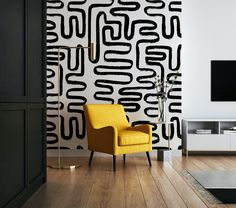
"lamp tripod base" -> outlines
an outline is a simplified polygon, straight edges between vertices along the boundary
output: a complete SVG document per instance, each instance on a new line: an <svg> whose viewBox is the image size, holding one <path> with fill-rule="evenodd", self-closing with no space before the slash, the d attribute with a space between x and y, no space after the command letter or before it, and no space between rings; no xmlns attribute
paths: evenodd
<svg viewBox="0 0 236 208"><path fill-rule="evenodd" d="M47 167L54 169L75 169L80 167L82 165L48 165Z"/></svg>

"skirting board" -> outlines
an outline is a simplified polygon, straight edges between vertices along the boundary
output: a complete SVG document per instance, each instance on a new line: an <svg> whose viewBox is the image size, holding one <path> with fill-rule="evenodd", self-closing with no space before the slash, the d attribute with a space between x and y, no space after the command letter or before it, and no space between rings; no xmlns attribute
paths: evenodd
<svg viewBox="0 0 236 208"><path fill-rule="evenodd" d="M89 157L90 155L90 151L88 150L61 150L61 156L64 157ZM58 155L58 151L56 150L47 150L47 157L57 157ZM145 157L146 157L146 154L144 153L136 153L134 154L127 154L127 156ZM180 150L172 150L172 155L175 156L182 156L182 151ZM94 156L101 157L111 157L109 156L111 155L102 153L96 152L95 152ZM150 152L150 156L153 158L156 158L157 156L157 152L156 150L152 150L154 151Z"/></svg>

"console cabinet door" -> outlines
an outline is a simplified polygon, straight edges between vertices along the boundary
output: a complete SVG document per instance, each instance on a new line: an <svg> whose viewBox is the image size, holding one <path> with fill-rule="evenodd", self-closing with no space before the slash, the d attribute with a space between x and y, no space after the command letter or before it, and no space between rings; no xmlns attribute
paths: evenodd
<svg viewBox="0 0 236 208"><path fill-rule="evenodd" d="M230 135L230 140L231 138L230 142L231 140L231 151L236 151L236 133L234 133Z"/></svg>
<svg viewBox="0 0 236 208"><path fill-rule="evenodd" d="M187 146L188 150L199 151L229 151L230 149L230 136L228 135L206 134L205 135L193 134L189 134L188 137Z"/></svg>

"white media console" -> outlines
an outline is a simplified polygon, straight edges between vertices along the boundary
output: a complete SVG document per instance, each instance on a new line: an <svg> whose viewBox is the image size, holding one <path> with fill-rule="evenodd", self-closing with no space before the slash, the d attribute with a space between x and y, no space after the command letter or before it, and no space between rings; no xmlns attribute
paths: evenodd
<svg viewBox="0 0 236 208"><path fill-rule="evenodd" d="M182 146L183 154L188 155L188 152L215 152L213 151L220 152L236 152L236 130L231 130L229 129L236 126L236 119L184 119L182 122Z"/></svg>

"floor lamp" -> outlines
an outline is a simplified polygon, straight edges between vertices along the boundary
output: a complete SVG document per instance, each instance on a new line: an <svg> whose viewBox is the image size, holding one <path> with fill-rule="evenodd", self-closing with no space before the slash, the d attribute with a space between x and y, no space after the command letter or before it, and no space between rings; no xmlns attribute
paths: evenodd
<svg viewBox="0 0 236 208"><path fill-rule="evenodd" d="M75 47L68 46L63 46L58 48L58 149L57 164L55 165L49 165L48 167L56 169L71 169L80 167L81 166L77 164L73 165L62 165L61 160L61 139L60 135L61 131L61 121L60 116L61 118L60 105L60 50L63 49L75 49L86 48L90 49L90 56L91 60L95 60L95 45L96 44L92 43L88 46L84 46L86 47L80 46L73 46Z"/></svg>

